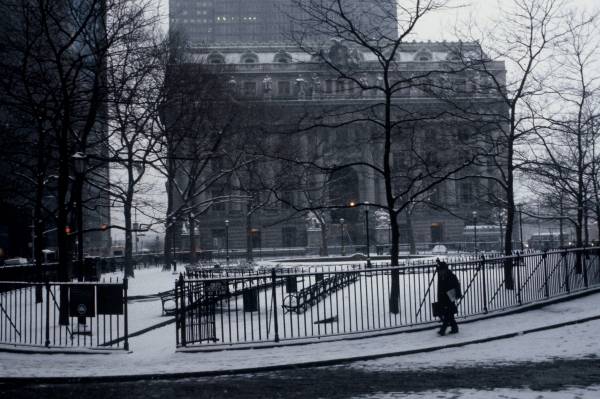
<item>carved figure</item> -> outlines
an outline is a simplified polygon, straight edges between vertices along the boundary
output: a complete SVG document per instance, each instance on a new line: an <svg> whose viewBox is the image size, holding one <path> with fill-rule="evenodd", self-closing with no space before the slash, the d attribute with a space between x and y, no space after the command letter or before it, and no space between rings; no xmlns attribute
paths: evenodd
<svg viewBox="0 0 600 399"><path fill-rule="evenodd" d="M266 75L262 82L263 88L263 92L266 94L270 94L272 90L272 77L271 79L270 75Z"/></svg>
<svg viewBox="0 0 600 399"><path fill-rule="evenodd" d="M303 99L306 97L306 93L305 88L306 82L302 75L300 74L296 80L295 82L297 87L298 97L298 98Z"/></svg>
<svg viewBox="0 0 600 399"><path fill-rule="evenodd" d="M310 211L306 214L305 220L307 224L307 229L319 229L320 227L319 219L316 216L314 212Z"/></svg>
<svg viewBox="0 0 600 399"><path fill-rule="evenodd" d="M321 85L319 76L317 73L313 73L312 78L312 97L315 98L319 96L321 89Z"/></svg>
<svg viewBox="0 0 600 399"><path fill-rule="evenodd" d="M236 92L237 90L237 83L234 77L235 76L231 76L229 81L227 82L227 86L230 91L232 92Z"/></svg>
<svg viewBox="0 0 600 399"><path fill-rule="evenodd" d="M390 220L389 213L383 209L379 209L374 212L376 221L376 228L389 228L390 224Z"/></svg>

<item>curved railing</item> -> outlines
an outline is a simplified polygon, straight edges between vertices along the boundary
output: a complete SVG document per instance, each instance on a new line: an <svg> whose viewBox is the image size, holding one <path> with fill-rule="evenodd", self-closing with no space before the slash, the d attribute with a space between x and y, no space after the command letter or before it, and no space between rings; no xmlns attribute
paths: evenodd
<svg viewBox="0 0 600 399"><path fill-rule="evenodd" d="M193 279L180 278L175 290L177 306L177 346L198 345L241 344L290 340L308 340L331 336L342 336L428 324L436 321L431 312L431 304L437 300L437 277L435 260L421 264L395 267L344 266L312 268L308 271L277 269L271 271L270 275L246 275ZM463 297L457 302L459 319L511 308L600 286L600 251L595 248L585 248L501 256L482 256L465 260L448 260L450 267L461 282ZM319 291L317 300L311 301L299 312L289 311L289 298L297 296L296 292L309 292L323 280L328 281L343 281L335 289ZM253 294L198 301L198 297L204 296L210 299L216 285L223 287L248 287ZM199 303L211 304L202 307Z"/></svg>

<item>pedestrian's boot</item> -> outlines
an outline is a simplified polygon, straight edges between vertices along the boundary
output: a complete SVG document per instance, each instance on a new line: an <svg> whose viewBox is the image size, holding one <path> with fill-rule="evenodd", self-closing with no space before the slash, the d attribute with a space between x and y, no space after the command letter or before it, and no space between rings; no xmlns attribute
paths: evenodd
<svg viewBox="0 0 600 399"><path fill-rule="evenodd" d="M446 328L440 328L440 330L438 330L437 334L440 336L444 336L445 334L445 332Z"/></svg>
<svg viewBox="0 0 600 399"><path fill-rule="evenodd" d="M457 334L459 332L459 328L458 327L455 327L451 328L451 329L449 333L452 334Z"/></svg>

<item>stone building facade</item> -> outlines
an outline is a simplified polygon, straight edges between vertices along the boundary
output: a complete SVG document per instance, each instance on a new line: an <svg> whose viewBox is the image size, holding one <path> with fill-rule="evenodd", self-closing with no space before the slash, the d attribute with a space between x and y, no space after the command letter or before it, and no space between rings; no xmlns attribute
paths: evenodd
<svg viewBox="0 0 600 399"><path fill-rule="evenodd" d="M214 202L197 221L198 249L243 251L251 245L257 252L266 248L308 248L315 253L325 237L331 253L339 253L343 244L347 253L366 243L365 219L368 215L371 245L387 246L390 240L389 225L377 204L385 204L383 180L370 169L358 166L331 173L332 166L364 161L377 164L383 148L374 124L360 121L361 117L378 113L383 101L380 92L374 88L383 84L380 66L373 55L337 40L333 40L311 53L285 43L224 45L220 44L191 47L190 62L184 67L199 74L210 73L223 81L236 101L262 110L252 116L262 128L257 130L271 147L287 148L285 156L272 156L280 161L264 163L261 172L272 185L251 193L252 200L239 200L245 196L226 183L217 190L209 190L197 199L199 203L208 204L212 196L233 196L235 200ZM407 116L394 133L391 164L399 192L405 192L411 201L400 217L400 243L406 245L411 242L428 246L435 243L449 243L457 247L462 246L464 226L472 223L472 211L477 210L479 222L494 223L493 195L496 190L490 180L473 176L496 174L493 162L475 154L489 138L498 134L498 121L475 122L464 116L474 108L501 116L503 107L490 76L503 83L506 69L501 62L485 62L486 73L464 67L465 54L480 56L481 50L476 44L413 42L403 44L396 58L393 81L407 80L408 84L395 92L392 103L396 112ZM310 188L298 184L280 185L277 181L295 173L289 163L290 157L322 163L329 172L318 173ZM433 164L443 171L473 158L478 159L428 190L420 189L431 182L426 179L419 180L420 187L410 187L411 178ZM339 126L305 129L299 121L337 113ZM341 79L331 65L337 58L354 66L355 79ZM296 126L296 132L281 134L281 126ZM246 202L257 203L266 198L263 206L254 208ZM186 223L181 222L182 237L187 236ZM353 115L352 123L347 123L341 115ZM352 203L363 204L369 202L373 206L352 207ZM186 239L181 239L180 248L187 248ZM452 95L440 93L449 87ZM417 114L421 116L417 122L410 118Z"/></svg>

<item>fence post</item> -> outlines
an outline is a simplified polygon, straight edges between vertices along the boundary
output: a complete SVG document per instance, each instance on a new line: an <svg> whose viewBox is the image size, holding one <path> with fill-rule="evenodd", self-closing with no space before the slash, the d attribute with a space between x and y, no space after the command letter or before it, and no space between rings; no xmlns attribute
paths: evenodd
<svg viewBox="0 0 600 399"><path fill-rule="evenodd" d="M124 308L124 349L125 351L129 351L128 333L128 279L126 276L123 280L123 286Z"/></svg>
<svg viewBox="0 0 600 399"><path fill-rule="evenodd" d="M543 260L544 279L545 283L545 298L549 298L550 295L549 290L548 278L547 263L547 250L545 250L542 256Z"/></svg>
<svg viewBox="0 0 600 399"><path fill-rule="evenodd" d="M588 283L587 263L589 263L585 260L589 258L588 252L586 248L583 249L583 254L581 262L582 262L583 274L584 284L585 288L588 288L589 282Z"/></svg>
<svg viewBox="0 0 600 399"><path fill-rule="evenodd" d="M185 347L187 343L186 340L186 322L185 318L186 316L186 312L184 288L184 283L185 285L183 274L180 274L179 280L177 285L179 285L179 291L181 295L180 301L180 314L176 314L176 317L180 319L181 341L181 345ZM177 295L177 289L176 292Z"/></svg>
<svg viewBox="0 0 600 399"><path fill-rule="evenodd" d="M179 334L180 330L180 312L178 287L179 287L179 280L175 281L174 293L175 307L175 315L176 337L176 346L179 346L180 340Z"/></svg>
<svg viewBox="0 0 600 399"><path fill-rule="evenodd" d="M486 267L485 262L486 260L484 255L481 255L481 261L480 265L482 274L482 278L483 282L482 286L483 304L483 308L484 314L488 314L487 301L487 292L486 271Z"/></svg>
<svg viewBox="0 0 600 399"><path fill-rule="evenodd" d="M570 293L570 288L569 273L569 269L567 259L567 252L565 249L562 253L562 259L564 263L565 271L565 282L566 292L569 293Z"/></svg>
<svg viewBox="0 0 600 399"><path fill-rule="evenodd" d="M520 276L521 272L520 273L521 257L521 253L517 251L516 258L517 261L515 267L516 265L517 283L517 297L519 305L522 305L521 284L521 280Z"/></svg>
<svg viewBox="0 0 600 399"><path fill-rule="evenodd" d="M50 342L50 314L49 316L50 310L50 285L47 279L45 283L46 289L46 316L45 337L45 346L49 348Z"/></svg>
<svg viewBox="0 0 600 399"><path fill-rule="evenodd" d="M278 324L277 304L276 293L276 272L274 268L273 267L271 275L272 279L272 287L273 309L274 331L274 341L279 343Z"/></svg>

